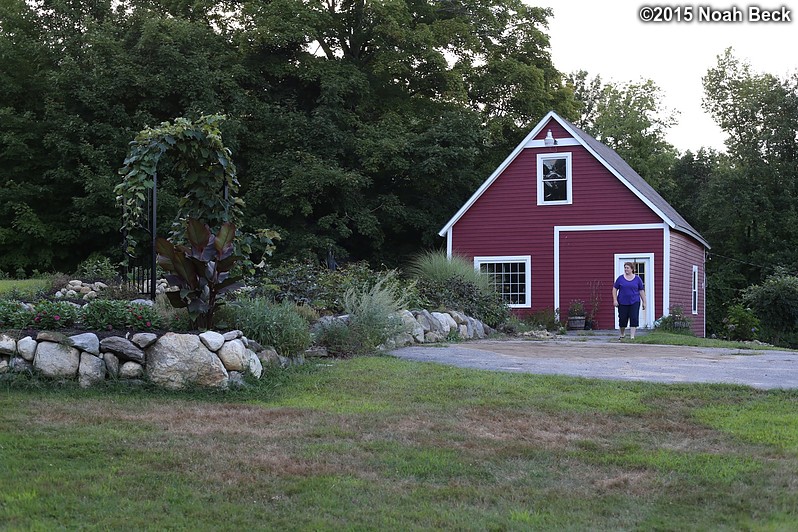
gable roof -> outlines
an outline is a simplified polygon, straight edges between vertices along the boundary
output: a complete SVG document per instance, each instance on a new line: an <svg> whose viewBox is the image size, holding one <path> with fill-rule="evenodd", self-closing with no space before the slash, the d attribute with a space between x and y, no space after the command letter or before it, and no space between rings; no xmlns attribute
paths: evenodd
<svg viewBox="0 0 798 532"><path fill-rule="evenodd" d="M444 236L449 230L504 171L510 164L531 142L553 118L581 145L666 223L675 230L688 234L706 247L711 248L704 238L650 185L624 160L613 150L580 129L551 110L509 155L439 232L439 236Z"/></svg>

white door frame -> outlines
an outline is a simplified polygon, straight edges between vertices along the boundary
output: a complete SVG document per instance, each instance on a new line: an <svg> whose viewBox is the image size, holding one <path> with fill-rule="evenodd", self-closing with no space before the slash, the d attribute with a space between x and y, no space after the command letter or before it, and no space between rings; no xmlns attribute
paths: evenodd
<svg viewBox="0 0 798 532"><path fill-rule="evenodd" d="M646 309L640 311L640 328L652 328L654 321L654 302L655 286L654 263L654 253L622 253L614 255L614 261L615 279L624 273L623 266L624 262L641 262L646 264L646 280L645 284L646 302ZM619 326L617 309L614 317L615 329Z"/></svg>

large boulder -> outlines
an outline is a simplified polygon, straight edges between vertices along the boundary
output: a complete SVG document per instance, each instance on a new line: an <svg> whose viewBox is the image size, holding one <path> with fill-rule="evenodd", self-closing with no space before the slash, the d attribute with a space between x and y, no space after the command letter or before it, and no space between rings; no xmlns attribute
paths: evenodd
<svg viewBox="0 0 798 532"><path fill-rule="evenodd" d="M80 356L79 372L78 373L80 386L86 388L104 381L106 374L106 366L104 361L98 357L88 352L84 352Z"/></svg>
<svg viewBox="0 0 798 532"><path fill-rule="evenodd" d="M73 347L60 343L44 341L39 343L37 347L33 365L36 370L40 372L43 376L51 378L74 378L77 374L80 363L80 351Z"/></svg>
<svg viewBox="0 0 798 532"><path fill-rule="evenodd" d="M236 371L243 372L248 369L249 361L249 355L243 342L239 339L225 342L218 351L218 356L228 371Z"/></svg>
<svg viewBox="0 0 798 532"><path fill-rule="evenodd" d="M190 385L206 387L227 388L229 376L221 360L203 344L198 336L189 334L166 333L157 340L146 352L146 364L147 374L150 380L157 385L172 389L180 389Z"/></svg>

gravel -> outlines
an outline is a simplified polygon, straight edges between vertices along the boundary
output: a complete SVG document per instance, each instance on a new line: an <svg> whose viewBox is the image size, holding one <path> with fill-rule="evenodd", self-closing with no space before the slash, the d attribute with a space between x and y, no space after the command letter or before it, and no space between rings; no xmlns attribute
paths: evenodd
<svg viewBox="0 0 798 532"><path fill-rule="evenodd" d="M625 381L646 381L664 383L721 383L742 385L760 389L798 389L798 352L784 351L748 350L635 344L606 341L588 341L572 339L559 339L550 341L510 340L485 340L439 346L416 345L392 350L389 354L402 359L443 364L466 368L520 373L551 374Z"/></svg>

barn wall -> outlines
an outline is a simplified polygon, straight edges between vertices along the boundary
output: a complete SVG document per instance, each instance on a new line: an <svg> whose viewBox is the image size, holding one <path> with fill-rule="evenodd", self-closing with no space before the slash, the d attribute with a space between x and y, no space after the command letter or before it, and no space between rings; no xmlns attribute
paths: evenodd
<svg viewBox="0 0 798 532"><path fill-rule="evenodd" d="M704 266L705 250L701 244L684 234L672 231L670 238L671 255L670 278L670 295L669 308L677 305L683 308L685 313L692 321L691 329L696 335L701 337L705 336L705 313ZM698 267L699 288L698 295L698 307L699 313L695 315L691 314L692 292L692 274L694 265Z"/></svg>

